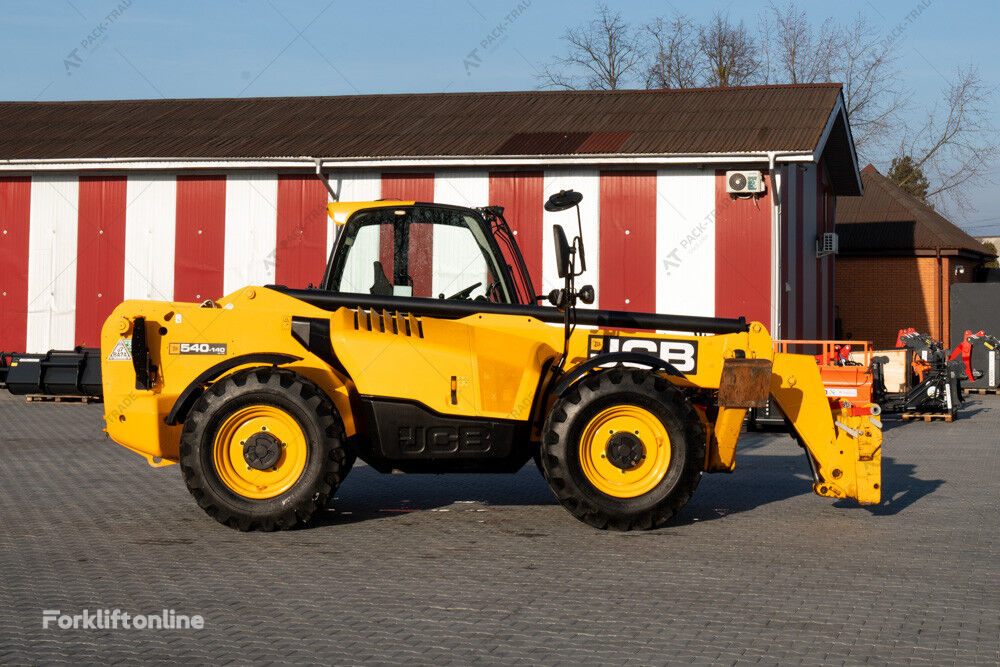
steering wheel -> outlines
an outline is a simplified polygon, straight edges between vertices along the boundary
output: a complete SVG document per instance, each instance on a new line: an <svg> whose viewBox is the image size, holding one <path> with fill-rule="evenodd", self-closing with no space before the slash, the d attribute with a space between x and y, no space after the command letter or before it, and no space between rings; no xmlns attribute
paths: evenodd
<svg viewBox="0 0 1000 667"><path fill-rule="evenodd" d="M450 300L459 299L467 299L473 290L482 285L482 282L480 281L463 289L449 297L446 297Z"/></svg>

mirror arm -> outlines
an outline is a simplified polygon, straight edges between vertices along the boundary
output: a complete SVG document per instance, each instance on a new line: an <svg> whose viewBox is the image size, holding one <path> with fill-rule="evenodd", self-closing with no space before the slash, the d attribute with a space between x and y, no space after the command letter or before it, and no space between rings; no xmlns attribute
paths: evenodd
<svg viewBox="0 0 1000 667"><path fill-rule="evenodd" d="M568 355L568 348L573 326L572 322L575 308L576 297L575 288L576 266L576 254L575 247L570 251L570 264L564 279L564 285L562 297L562 307L564 318L564 342L562 354L555 366L560 372L564 368Z"/></svg>
<svg viewBox="0 0 1000 667"><path fill-rule="evenodd" d="M580 260L579 264L580 268L579 272L575 275L582 275L586 270L586 263L582 230L582 222L579 204L578 202L575 206L578 222L578 235L575 243L574 244L575 250L577 247Z"/></svg>
<svg viewBox="0 0 1000 667"><path fill-rule="evenodd" d="M579 205L578 203L575 207L578 220L578 237L580 238L581 248L582 246L582 238L583 240L582 231L582 220Z"/></svg>

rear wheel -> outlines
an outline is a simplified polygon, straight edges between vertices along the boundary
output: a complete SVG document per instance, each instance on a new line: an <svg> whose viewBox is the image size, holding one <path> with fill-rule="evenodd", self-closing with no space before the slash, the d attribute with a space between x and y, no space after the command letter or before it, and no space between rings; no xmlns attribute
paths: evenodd
<svg viewBox="0 0 1000 667"><path fill-rule="evenodd" d="M687 502L700 480L705 458L705 437L701 423L692 405L682 392L665 379L648 370L632 370L619 366L586 378L573 387L554 406L547 419L541 445L541 460L543 472L558 500L579 519L595 527L623 530L655 528L662 525Z"/></svg>
<svg viewBox="0 0 1000 667"><path fill-rule="evenodd" d="M270 368L256 368L236 373L213 384L198 401L185 422L180 444L180 466L189 490L203 509L216 520L238 530L265 530L288 529L309 521L316 511L323 508L347 471L347 455L342 421L331 401L315 384L289 371Z"/></svg>
<svg viewBox="0 0 1000 667"><path fill-rule="evenodd" d="M357 456L352 448L348 447L345 453L345 459L341 467L340 481L343 482L343 481L352 469L357 460Z"/></svg>

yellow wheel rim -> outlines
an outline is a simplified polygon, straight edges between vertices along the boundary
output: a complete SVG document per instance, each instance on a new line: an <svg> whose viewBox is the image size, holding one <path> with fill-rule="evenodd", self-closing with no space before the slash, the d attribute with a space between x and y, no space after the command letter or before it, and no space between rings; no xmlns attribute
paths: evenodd
<svg viewBox="0 0 1000 667"><path fill-rule="evenodd" d="M665 428L657 417L645 409L631 405L618 405L601 410L585 427L580 442L580 459L582 470L588 481L599 491L616 498L631 498L643 495L657 486L667 473L671 458L670 440Z"/></svg>
<svg viewBox="0 0 1000 667"><path fill-rule="evenodd" d="M294 418L282 409L266 405L255 405L240 409L225 420L216 434L213 449L213 460L219 478L230 490L245 498L264 499L276 497L291 488L300 477L305 467L307 456L307 441L302 429ZM248 443L252 449L249 460L246 453Z"/></svg>

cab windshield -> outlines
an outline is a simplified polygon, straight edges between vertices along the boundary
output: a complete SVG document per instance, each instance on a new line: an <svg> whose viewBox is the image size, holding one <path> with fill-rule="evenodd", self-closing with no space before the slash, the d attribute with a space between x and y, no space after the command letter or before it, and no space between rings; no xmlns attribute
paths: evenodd
<svg viewBox="0 0 1000 667"><path fill-rule="evenodd" d="M381 208L359 211L352 216L342 230L326 288L335 291L382 296L485 300L500 303L512 303L510 290L498 261L499 251L494 240L487 234L483 220L466 210L434 206L409 206L396 208Z"/></svg>

